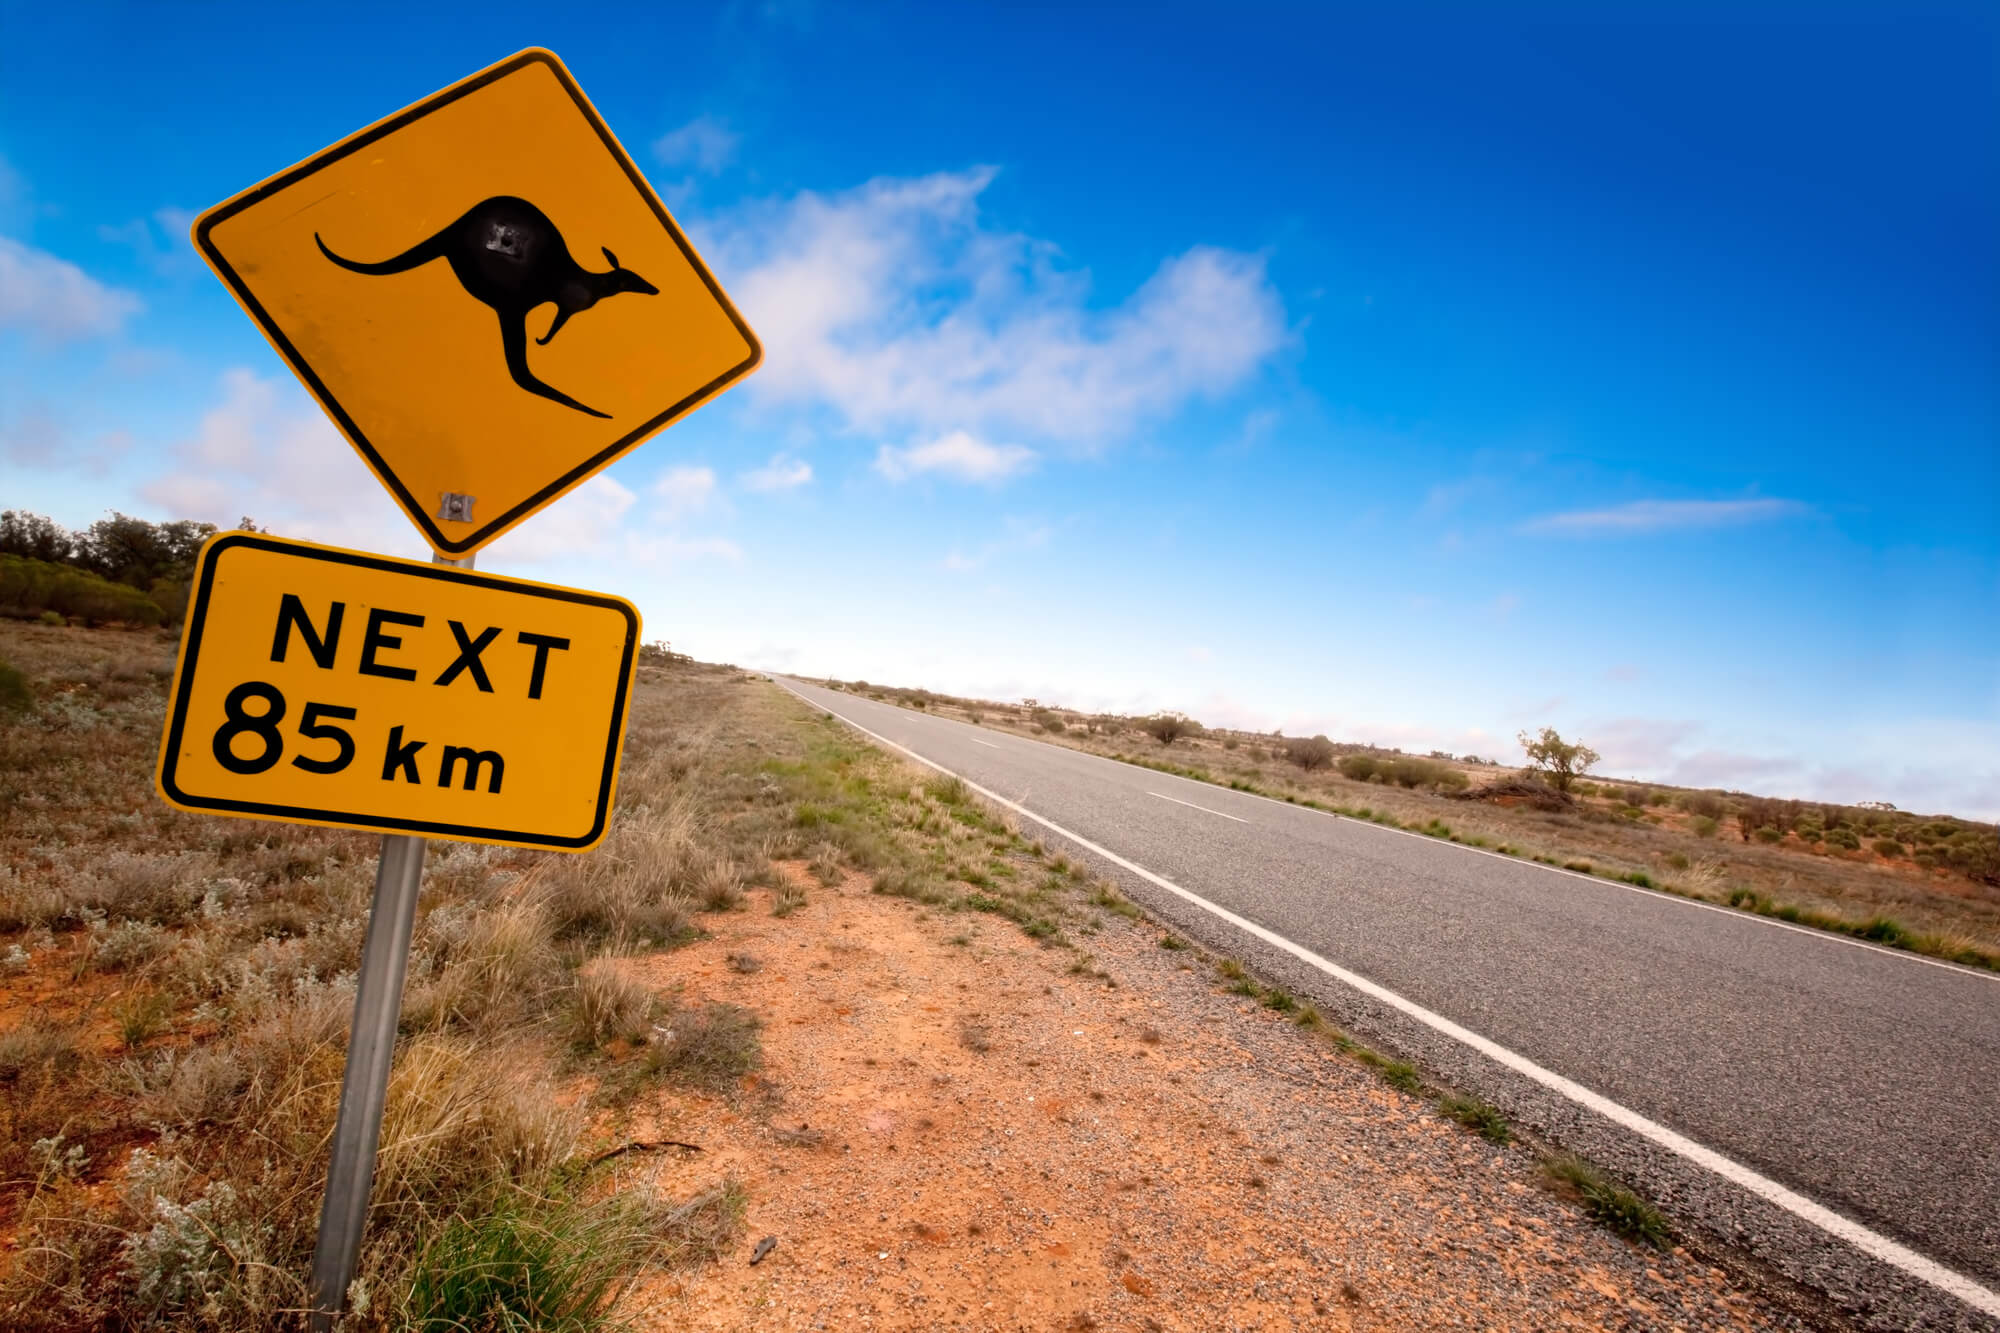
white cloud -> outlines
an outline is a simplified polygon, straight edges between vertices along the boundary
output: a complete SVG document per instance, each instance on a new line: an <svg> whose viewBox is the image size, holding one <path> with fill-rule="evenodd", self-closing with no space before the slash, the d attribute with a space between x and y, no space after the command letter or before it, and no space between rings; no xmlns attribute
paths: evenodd
<svg viewBox="0 0 2000 1333"><path fill-rule="evenodd" d="M481 564L487 564L489 555L495 568L585 557L600 557L614 550L623 521L638 499L634 492L614 478L600 473L481 550Z"/></svg>
<svg viewBox="0 0 2000 1333"><path fill-rule="evenodd" d="M196 214L189 210L168 206L157 209L147 218L136 218L118 226L100 225L97 230L100 239L128 247L141 262L158 274L165 275L191 271L195 266L196 257L188 232Z"/></svg>
<svg viewBox="0 0 2000 1333"><path fill-rule="evenodd" d="M47 471L60 471L74 468L92 476L104 476L130 451L134 439L129 432L122 430L105 431L88 440L81 438L63 421L42 406L34 406L0 426L0 453L17 466Z"/></svg>
<svg viewBox="0 0 2000 1333"><path fill-rule="evenodd" d="M139 313L143 307L136 294L102 284L72 263L8 237L0 235L0 329L11 327L27 328L46 340L57 341L118 333L127 319Z"/></svg>
<svg viewBox="0 0 2000 1333"><path fill-rule="evenodd" d="M902 481L921 474L936 473L969 482L995 483L1031 466L1036 457L1033 451L1018 445L990 445L962 431L956 431L924 444L899 449L881 445L873 467L891 481Z"/></svg>
<svg viewBox="0 0 2000 1333"><path fill-rule="evenodd" d="M141 495L173 516L230 525L245 514L285 535L415 557L425 549L422 540L345 440L304 392L288 379L264 378L241 366L225 371L220 380L221 400L201 417L195 435L175 448L176 468L141 485Z"/></svg>
<svg viewBox="0 0 2000 1333"><path fill-rule="evenodd" d="M1243 386L1288 339L1283 306L1259 256L1203 246L1167 258L1145 283L1112 306L1091 302L1087 273L1061 267L1053 245L988 225L977 204L995 172L981 168L908 179L883 178L832 196L813 193L746 206L711 221L704 245L770 350L764 368L747 386L761 402L828 408L850 429L923 435L1016 436L1093 447L1174 412L1192 399L1219 397Z"/></svg>
<svg viewBox="0 0 2000 1333"><path fill-rule="evenodd" d="M706 466L676 466L663 473L652 488L654 495L660 499L664 516L669 519L703 511L715 496L717 483L714 471Z"/></svg>
<svg viewBox="0 0 2000 1333"><path fill-rule="evenodd" d="M703 559L716 559L737 563L743 559L743 552L736 542L722 538L695 538L669 534L635 534L628 537L624 545L624 555L632 562L661 568L670 567Z"/></svg>
<svg viewBox="0 0 2000 1333"><path fill-rule="evenodd" d="M665 166L686 166L707 174L718 173L733 160L740 141L740 135L730 130L725 122L711 115L704 114L660 137L651 145L655 158Z"/></svg>
<svg viewBox="0 0 2000 1333"><path fill-rule="evenodd" d="M810 483L814 475L812 467L805 461L778 454L765 465L742 474L738 479L743 488L756 492L773 492L794 489Z"/></svg>
<svg viewBox="0 0 2000 1333"><path fill-rule="evenodd" d="M1772 498L1754 498L1737 500L1703 501L1642 500L1604 509L1563 512L1535 519L1523 525L1524 532L1575 535L1620 535L1729 526L1786 518L1806 513L1806 506L1796 501Z"/></svg>

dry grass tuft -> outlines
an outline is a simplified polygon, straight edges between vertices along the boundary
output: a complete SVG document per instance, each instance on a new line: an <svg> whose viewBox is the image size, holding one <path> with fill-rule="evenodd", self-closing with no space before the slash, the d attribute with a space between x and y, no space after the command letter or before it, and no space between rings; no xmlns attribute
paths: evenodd
<svg viewBox="0 0 2000 1333"><path fill-rule="evenodd" d="M600 959L576 974L571 1023L572 1042L583 1048L598 1048L614 1041L641 1043L649 1037L658 1001L651 989L617 971L607 959Z"/></svg>
<svg viewBox="0 0 2000 1333"><path fill-rule="evenodd" d="M746 1008L719 1002L677 1011L656 1024L646 1062L647 1073L715 1092L727 1092L761 1063L760 1020Z"/></svg>

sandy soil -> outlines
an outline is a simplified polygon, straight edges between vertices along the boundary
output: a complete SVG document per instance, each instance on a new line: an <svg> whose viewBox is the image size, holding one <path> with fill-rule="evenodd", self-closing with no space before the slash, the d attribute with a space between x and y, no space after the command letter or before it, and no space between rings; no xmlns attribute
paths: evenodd
<svg viewBox="0 0 2000 1333"><path fill-rule="evenodd" d="M1160 949L1157 929L1112 918L1086 943L1109 978L1069 972L1069 952L1039 947L1007 922L874 895L856 876L840 889L810 888L810 906L781 920L759 892L744 912L705 917L712 937L675 952L624 960L622 967L687 1003L728 1000L763 1017L765 1065L728 1101L670 1091L639 1110L635 1134L701 1145L660 1155L658 1187L681 1196L733 1175L749 1188L748 1230L718 1265L648 1280L629 1299L644 1328L697 1330L886 1329L1761 1329L1805 1326L1747 1284L1684 1253L1635 1248L1544 1187L1530 1151L1490 1145L1279 1016L1217 989L1195 954ZM755 1266L752 1247L768 1236L777 1246ZM730 958L745 953L761 966L740 972Z"/></svg>

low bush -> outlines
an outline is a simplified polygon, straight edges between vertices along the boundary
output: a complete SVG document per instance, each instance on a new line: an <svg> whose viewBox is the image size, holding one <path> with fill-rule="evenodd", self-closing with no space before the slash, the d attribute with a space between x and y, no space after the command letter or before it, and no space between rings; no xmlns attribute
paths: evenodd
<svg viewBox="0 0 2000 1333"><path fill-rule="evenodd" d="M1724 811L1724 803L1718 795L1708 792L1687 792L1679 796L1679 804L1692 815L1712 819L1719 819Z"/></svg>
<svg viewBox="0 0 2000 1333"><path fill-rule="evenodd" d="M109 581L86 571L18 556L0 555L0 612L23 618L40 618L46 611L83 620L87 625L114 622L145 626L159 625L168 621L167 613L141 590Z"/></svg>
<svg viewBox="0 0 2000 1333"><path fill-rule="evenodd" d="M1353 780L1379 783L1407 788L1460 789L1468 787L1468 779L1458 770L1440 762L1403 755L1356 754L1342 757L1338 763L1339 772Z"/></svg>
<svg viewBox="0 0 2000 1333"><path fill-rule="evenodd" d="M474 1329L590 1330L606 1326L606 1306L660 1244L652 1211L631 1195L615 1195L591 1202L510 1193L480 1215L452 1217L418 1258L400 1323L405 1327L429 1333Z"/></svg>
<svg viewBox="0 0 2000 1333"><path fill-rule="evenodd" d="M27 678L20 670L5 662L0 660L0 717L12 714L26 713L34 707L33 694Z"/></svg>
<svg viewBox="0 0 2000 1333"><path fill-rule="evenodd" d="M1317 735L1310 738L1292 738L1285 742L1284 751L1288 761L1307 772L1327 768L1332 764L1335 756L1334 746L1325 735Z"/></svg>
<svg viewBox="0 0 2000 1333"><path fill-rule="evenodd" d="M1877 855L1892 859L1899 858L1905 854L1906 849L1902 843L1890 838L1883 838L1875 840L1870 847Z"/></svg>
<svg viewBox="0 0 2000 1333"><path fill-rule="evenodd" d="M1172 745L1176 740L1200 734L1202 728L1200 723L1177 712L1163 712L1147 718L1141 724L1143 730L1162 745Z"/></svg>

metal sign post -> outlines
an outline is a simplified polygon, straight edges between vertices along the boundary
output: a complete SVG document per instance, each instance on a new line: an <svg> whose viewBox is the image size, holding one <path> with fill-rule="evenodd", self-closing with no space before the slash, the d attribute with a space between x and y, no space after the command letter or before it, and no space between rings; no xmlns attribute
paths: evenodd
<svg viewBox="0 0 2000 1333"><path fill-rule="evenodd" d="M384 835L360 968L340 1102L311 1273L311 1333L330 1333L343 1308L357 1263L368 1210L427 843L421 836ZM472 568L474 555L455 562L436 555L433 562Z"/></svg>
<svg viewBox="0 0 2000 1333"><path fill-rule="evenodd" d="M312 1269L312 1333L329 1333L343 1307L356 1266L367 1215L427 840L410 835L384 835L359 975L351 1034Z"/></svg>

